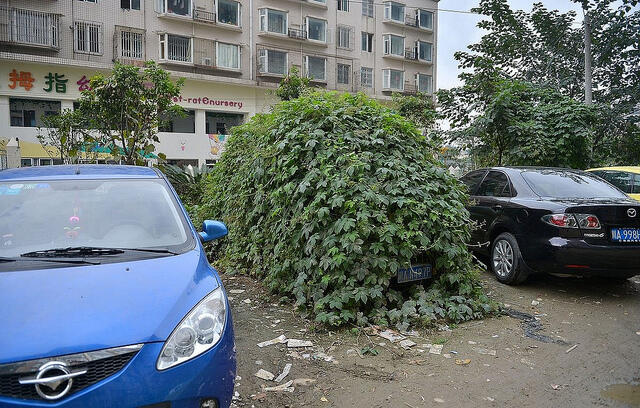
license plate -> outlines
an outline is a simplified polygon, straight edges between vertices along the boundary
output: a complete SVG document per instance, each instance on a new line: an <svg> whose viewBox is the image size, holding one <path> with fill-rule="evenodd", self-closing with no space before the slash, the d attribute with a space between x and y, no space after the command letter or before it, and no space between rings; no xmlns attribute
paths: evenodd
<svg viewBox="0 0 640 408"><path fill-rule="evenodd" d="M617 242L640 242L640 228L612 228L611 233L611 237L612 241Z"/></svg>
<svg viewBox="0 0 640 408"><path fill-rule="evenodd" d="M432 265L417 265L410 268L402 268L398 269L397 274L397 282L400 283L415 281L431 278L432 274Z"/></svg>

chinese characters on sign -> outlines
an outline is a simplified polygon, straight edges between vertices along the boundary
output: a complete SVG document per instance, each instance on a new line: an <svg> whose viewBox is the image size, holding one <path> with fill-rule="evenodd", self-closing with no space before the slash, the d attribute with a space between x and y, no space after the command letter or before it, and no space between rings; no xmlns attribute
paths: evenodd
<svg viewBox="0 0 640 408"><path fill-rule="evenodd" d="M8 87L11 89L22 88L26 91L29 91L33 88L36 81L31 72L13 70L9 74L9 83ZM69 79L65 78L65 74L53 73L50 72L44 76L44 86L42 89L47 92L65 93L67 92L67 83ZM89 85L90 81L85 74L76 82L79 91L83 91L91 89Z"/></svg>

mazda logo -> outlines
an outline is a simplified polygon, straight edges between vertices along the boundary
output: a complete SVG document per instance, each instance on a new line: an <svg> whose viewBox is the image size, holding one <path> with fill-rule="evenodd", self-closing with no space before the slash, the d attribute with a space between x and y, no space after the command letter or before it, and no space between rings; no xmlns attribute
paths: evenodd
<svg viewBox="0 0 640 408"><path fill-rule="evenodd" d="M51 361L42 365L39 369L35 377L25 378L20 378L19 383L23 385L27 385L31 384L35 385L35 389L39 396L47 400L55 400L63 397L68 394L73 384L73 378L84 374L88 371L84 369L73 371L63 362L55 361Z"/></svg>
<svg viewBox="0 0 640 408"><path fill-rule="evenodd" d="M630 217L636 217L637 213L637 212L635 208L629 208L627 211L627 215Z"/></svg>

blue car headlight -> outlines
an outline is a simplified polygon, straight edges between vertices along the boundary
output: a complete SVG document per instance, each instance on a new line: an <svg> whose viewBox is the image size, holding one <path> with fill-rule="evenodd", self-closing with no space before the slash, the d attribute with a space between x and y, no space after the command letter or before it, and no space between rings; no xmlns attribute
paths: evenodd
<svg viewBox="0 0 640 408"><path fill-rule="evenodd" d="M204 298L191 310L174 330L165 343L156 364L157 370L164 370L191 359L210 349L220 340L225 326L226 314L226 301L223 289L219 287L210 293Z"/></svg>

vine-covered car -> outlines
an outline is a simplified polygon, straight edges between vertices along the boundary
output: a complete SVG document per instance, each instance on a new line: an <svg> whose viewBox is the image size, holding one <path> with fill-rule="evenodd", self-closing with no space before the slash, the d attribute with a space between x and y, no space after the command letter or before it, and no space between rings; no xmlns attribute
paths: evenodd
<svg viewBox="0 0 640 408"><path fill-rule="evenodd" d="M59 407L229 407L233 393L236 365L232 324L228 301L217 272L208 264L201 242L226 236L227 230L222 222L204 221L203 232L196 232L175 192L161 173L147 167L82 165L78 166L51 166L0 171L0 311L0 407L54 406Z"/></svg>
<svg viewBox="0 0 640 408"><path fill-rule="evenodd" d="M640 203L628 197L620 190L596 176L587 172L567 169L532 167L498 167L473 171L461 178L468 187L471 201L469 208L471 218L476 221L478 227L472 231L472 250L489 256L489 265L499 281L510 284L522 282L530 273L558 273L591 276L596 275L612 278L625 279L640 273Z"/></svg>

